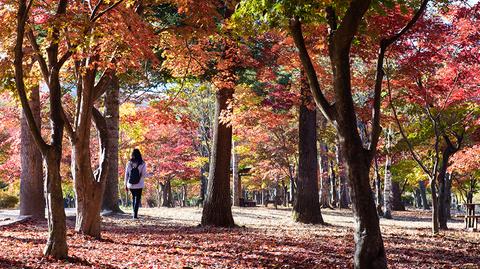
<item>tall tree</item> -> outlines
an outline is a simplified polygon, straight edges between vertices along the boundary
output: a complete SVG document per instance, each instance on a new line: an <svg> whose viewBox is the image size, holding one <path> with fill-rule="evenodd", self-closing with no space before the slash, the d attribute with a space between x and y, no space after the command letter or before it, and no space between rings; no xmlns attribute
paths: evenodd
<svg viewBox="0 0 480 269"><path fill-rule="evenodd" d="M352 0L344 10L338 5L323 6L315 2L302 5L295 1L270 2L266 1L261 3L245 0L240 7L238 14L245 17L254 14L254 19L269 12L269 18L280 20L276 25L287 25L298 51L300 58L308 79L313 96L318 107L329 121L333 123L338 132L340 142L345 160L347 173L351 189L351 193L355 223L355 239L356 247L354 263L355 268L387 268L387 262L377 214L370 185L369 174L371 163L375 155L380 132L380 107L384 73L383 64L386 50L412 27L426 8L427 1L423 1L420 9L402 29L388 37L382 39L380 43L380 50L378 54L372 111L370 142L369 147L365 148L358 131L356 112L352 92L351 69L351 61L350 54L353 41L368 9L373 1L365 0ZM335 99L334 103L329 102L322 90L313 62L306 45L301 25L315 19L314 15L319 14L319 8L323 8L327 11L324 20L328 22L330 30L328 38L328 49L333 75L333 87Z"/></svg>
<svg viewBox="0 0 480 269"><path fill-rule="evenodd" d="M298 126L299 141L298 145L299 153L297 188L296 196L294 201L293 214L294 220L298 222L318 224L323 222L323 218L321 214L319 201L318 180L317 142L316 108L314 106L313 99L309 91L307 81L302 72L300 80L301 101L299 111L299 128Z"/></svg>
<svg viewBox="0 0 480 269"><path fill-rule="evenodd" d="M118 166L119 162L119 119L120 121L119 112L120 102L119 97L120 91L118 78L117 76L113 76L106 92L104 100L105 108L105 117L108 133L109 147L106 149L109 151L108 155L110 158L108 172L106 179L105 189L102 204L102 209L105 210L115 212L122 212L119 206L119 195L118 191L119 185L119 170Z"/></svg>

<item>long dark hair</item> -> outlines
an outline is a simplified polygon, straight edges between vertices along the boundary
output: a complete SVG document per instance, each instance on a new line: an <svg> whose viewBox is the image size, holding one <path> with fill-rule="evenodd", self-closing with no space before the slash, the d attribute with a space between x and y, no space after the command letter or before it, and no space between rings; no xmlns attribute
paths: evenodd
<svg viewBox="0 0 480 269"><path fill-rule="evenodd" d="M136 163L138 165L144 164L142 163L144 162L140 151L140 150L135 148L132 153L131 156L131 157L130 161Z"/></svg>

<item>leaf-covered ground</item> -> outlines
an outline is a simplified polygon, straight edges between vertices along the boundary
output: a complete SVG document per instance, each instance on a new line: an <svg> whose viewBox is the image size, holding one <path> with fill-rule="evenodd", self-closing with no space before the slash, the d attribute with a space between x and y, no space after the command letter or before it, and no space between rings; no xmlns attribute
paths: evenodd
<svg viewBox="0 0 480 269"><path fill-rule="evenodd" d="M104 226L103 239L99 241L73 233L73 220L69 220L68 241L70 258L64 262L43 258L41 253L46 240L46 221L31 221L0 227L0 268L7 268L352 268L353 245L352 222L350 210L323 210L324 218L329 225L319 226L298 224L291 221L289 210L258 207L247 209L234 209L234 217L240 228L228 229L218 229L197 227L201 214L201 208L141 209L141 220L132 220L126 215L104 217ZM389 262L390 268L480 268L480 233L466 232L461 230L463 223L456 221L450 224L451 230L431 237L429 226L429 212L409 211L394 213L394 220L381 220L383 234Z"/></svg>

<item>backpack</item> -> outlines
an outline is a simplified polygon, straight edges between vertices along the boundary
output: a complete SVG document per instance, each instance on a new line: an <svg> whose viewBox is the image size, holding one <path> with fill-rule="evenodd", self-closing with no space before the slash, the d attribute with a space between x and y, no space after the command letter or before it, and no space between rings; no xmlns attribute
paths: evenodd
<svg viewBox="0 0 480 269"><path fill-rule="evenodd" d="M129 181L127 181L131 184L137 184L139 183L141 178L141 174L139 170L139 164L137 164L136 167L132 167L131 172L130 170Z"/></svg>

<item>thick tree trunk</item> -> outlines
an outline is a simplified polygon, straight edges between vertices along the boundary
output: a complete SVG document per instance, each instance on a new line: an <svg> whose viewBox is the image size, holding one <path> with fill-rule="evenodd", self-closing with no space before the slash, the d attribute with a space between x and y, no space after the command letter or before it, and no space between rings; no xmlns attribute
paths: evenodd
<svg viewBox="0 0 480 269"><path fill-rule="evenodd" d="M37 146L31 133L24 113L22 113L21 124L21 165L20 188L20 215L29 215L34 218L45 218L45 198L43 188L43 177L42 156L40 151ZM29 104L37 126L40 129L41 124L39 86L35 86L32 90Z"/></svg>
<svg viewBox="0 0 480 269"><path fill-rule="evenodd" d="M381 182L381 178L379 173L379 169L377 157L375 157L374 160L374 172L375 182L374 180L375 186L375 202L377 210L377 212L379 216L383 216L382 203L382 197Z"/></svg>
<svg viewBox="0 0 480 269"><path fill-rule="evenodd" d="M296 197L293 209L293 217L295 221L303 223L323 223L323 219L321 214L320 207L318 189L318 173L317 148L316 109L312 108L313 100L309 91L306 79L302 76L301 97L301 103L299 113L299 166Z"/></svg>
<svg viewBox="0 0 480 269"><path fill-rule="evenodd" d="M232 111L228 104L233 100L233 89L219 89L216 95L216 103L215 118L212 147L212 154L210 162L210 169L208 183L207 194L203 209L201 225L206 226L233 227L234 223L231 208L232 203L230 196L230 165L232 144L232 127L230 123L227 123L220 119L224 115L228 114Z"/></svg>
<svg viewBox="0 0 480 269"><path fill-rule="evenodd" d="M430 207L427 198L427 196L425 182L422 180L418 182L419 184L419 188L422 204L423 209L426 210L430 210Z"/></svg>
<svg viewBox="0 0 480 269"><path fill-rule="evenodd" d="M405 211L405 207L402 201L401 197L401 193L400 186L398 182L393 181L392 184L392 210L395 211Z"/></svg>
<svg viewBox="0 0 480 269"><path fill-rule="evenodd" d="M386 260L384 247L379 225L379 220L373 197L373 193L370 187L369 178L369 162L363 158L360 152L356 149L350 146L346 146L346 162L348 175L352 188L351 197L355 223L355 232L354 236L356 248L354 261L355 263L355 268L386 268Z"/></svg>
<svg viewBox="0 0 480 269"><path fill-rule="evenodd" d="M80 138L72 147L72 172L75 184L76 204L76 221L75 230L80 233L100 238L101 228L101 218L100 214L102 202L102 189L104 185L96 181L95 177L92 170L91 165L89 145L89 135L88 138Z"/></svg>
<svg viewBox="0 0 480 269"><path fill-rule="evenodd" d="M338 175L339 183L338 187L339 199L339 208L348 208L349 201L348 194L347 178L344 160L341 147L337 139L336 150L336 159L338 166Z"/></svg>
<svg viewBox="0 0 480 269"><path fill-rule="evenodd" d="M241 179L239 173L239 158L238 154L235 153L235 143L236 142L232 141L232 159L233 167L232 171L233 179L233 205L236 206L240 206L240 200L242 197L242 192Z"/></svg>
<svg viewBox="0 0 480 269"><path fill-rule="evenodd" d="M87 103L82 102L82 109L80 114L79 125L76 135L72 140L72 175L74 180L76 199L76 220L75 231L84 234L97 238L101 237L101 218L100 214L105 186L106 177L108 174L109 163L108 140L108 131L106 121L102 114L95 108ZM92 166L90 148L90 130L92 126L92 120L95 120L95 126L99 135L99 166L97 170L93 171ZM83 98L88 99L87 92L83 91Z"/></svg>
<svg viewBox="0 0 480 269"><path fill-rule="evenodd" d="M119 206L119 193L118 189L119 177L119 170L118 166L119 154L118 156L119 148L119 105L120 107L119 98L119 84L117 76L113 76L110 84L106 92L105 101L105 119L107 124L109 145L108 149L110 158L109 163L108 175L106 177L105 189L103 197L102 208L104 210L120 213L122 212Z"/></svg>

